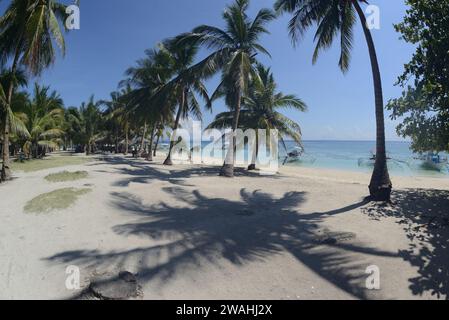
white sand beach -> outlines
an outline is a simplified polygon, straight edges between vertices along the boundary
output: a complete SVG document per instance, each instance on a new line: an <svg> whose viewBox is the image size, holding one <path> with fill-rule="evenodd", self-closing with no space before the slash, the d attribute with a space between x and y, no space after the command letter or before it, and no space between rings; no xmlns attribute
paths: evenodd
<svg viewBox="0 0 449 320"><path fill-rule="evenodd" d="M94 278L113 277L123 270L136 274L145 299L444 299L448 295L449 183L448 179L393 177L395 188L392 205L380 206L364 202L369 175L340 171L297 168L283 168L278 176L262 176L238 170L235 179L218 178L216 167L185 165L163 167L159 157L154 163L118 156L108 156L85 164L16 174L16 179L0 186L0 299L76 299ZM24 204L37 196L57 189L70 187L91 188L91 192L84 195L70 208L45 214L24 213ZM89 177L73 182L53 183L43 180L46 175L63 171L87 170ZM72 291L66 288L66 268L72 264L81 270L81 289ZM380 290L366 290L366 268L373 265L380 269Z"/></svg>

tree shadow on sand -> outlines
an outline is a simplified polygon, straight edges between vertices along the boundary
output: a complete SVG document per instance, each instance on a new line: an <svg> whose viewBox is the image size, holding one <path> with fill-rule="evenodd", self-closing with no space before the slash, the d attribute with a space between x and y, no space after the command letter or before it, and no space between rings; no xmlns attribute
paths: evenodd
<svg viewBox="0 0 449 320"><path fill-rule="evenodd" d="M449 191L414 189L413 190L397 191L393 193L393 205L386 205L372 204L362 210L377 221L386 217L393 217L398 219L411 243L408 250L400 251L400 256L414 266L418 267L419 276L409 279L411 289L414 295L421 295L429 293L438 298L449 299Z"/></svg>
<svg viewBox="0 0 449 320"><path fill-rule="evenodd" d="M299 206L305 201L305 193L290 192L279 198L259 191L249 192L243 188L240 193L240 202L227 199L206 197L198 191L191 192L179 187L170 187L163 190L184 205L176 207L163 202L153 205L145 205L140 198L127 193L113 193L113 205L125 214L132 214L136 219L131 223L118 225L113 228L114 232L126 238L132 236L153 240L154 245L121 251L101 252L94 250L85 250L62 252L46 259L50 262L62 264L74 264L88 268L102 269L113 265L119 268L132 265L138 274L138 278L141 283L152 281L152 288L162 287L175 276L200 270L205 264L219 268L221 263L228 262L238 266L257 261L263 261L273 255L287 252L322 278L355 297L367 299L369 293L365 290L366 268L370 264L366 255L383 256L394 256L394 254L363 246L352 240L329 244L323 243L319 225L323 218L362 206L364 202L334 211L320 213L302 214L297 211Z"/></svg>
<svg viewBox="0 0 449 320"><path fill-rule="evenodd" d="M150 184L156 181L163 181L174 185L183 186L193 186L188 184L188 178L197 177L215 177L219 175L220 167L208 166L205 165L192 167L187 165L165 166L161 164L140 159L117 157L104 157L101 161L91 165L95 166L107 164L124 177L113 184L114 187L128 187L131 183L146 184ZM235 177L240 177L263 178L268 176L259 174L257 171L249 171L243 168L236 167L234 171ZM270 175L269 177L273 179L278 179L280 175Z"/></svg>

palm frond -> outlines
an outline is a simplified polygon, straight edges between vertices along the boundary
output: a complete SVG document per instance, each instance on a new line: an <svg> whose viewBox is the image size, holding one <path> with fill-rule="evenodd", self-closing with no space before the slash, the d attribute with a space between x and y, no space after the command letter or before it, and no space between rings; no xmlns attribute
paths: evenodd
<svg viewBox="0 0 449 320"><path fill-rule="evenodd" d="M57 138L63 136L65 132L61 129L57 128L52 128L54 129L50 129L43 132L39 135L41 139L42 138Z"/></svg>
<svg viewBox="0 0 449 320"><path fill-rule="evenodd" d="M10 127L11 133L18 136L25 138L31 137L30 136L30 134L28 130L26 125L23 120L25 120L23 116L24 115L16 114L12 112L11 108L7 108L8 116L8 120Z"/></svg>
<svg viewBox="0 0 449 320"><path fill-rule="evenodd" d="M352 47L353 37L353 29L356 22L354 4L358 3L353 1L329 0L277 0L275 4L275 9L279 15L285 12L293 14L288 26L290 36L294 46L301 40L305 32L313 26L317 25L315 36L316 45L313 56L313 63L315 63L321 50L328 49L332 44L339 33L341 50L340 51L339 67L343 72L347 72L350 62L350 55ZM356 0L361 1L367 3L365 0Z"/></svg>

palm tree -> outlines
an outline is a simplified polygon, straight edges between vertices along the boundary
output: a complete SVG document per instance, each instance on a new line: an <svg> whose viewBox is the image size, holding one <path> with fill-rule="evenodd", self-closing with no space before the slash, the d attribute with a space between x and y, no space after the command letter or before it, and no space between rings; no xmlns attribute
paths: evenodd
<svg viewBox="0 0 449 320"><path fill-rule="evenodd" d="M284 137L291 137L297 144L301 144L301 127L293 120L280 113L278 110L289 108L303 112L307 110L306 104L294 95L285 95L281 92L277 92L277 85L270 69L261 65L257 65L257 74L251 79L248 91L248 95L242 98L242 109L240 115L239 128L244 130L251 129L256 129L256 146L253 153L251 164L247 170L255 170L258 153L258 146L259 138L257 129L273 130L277 130L281 136L281 140L285 147ZM220 129L228 128L232 125L233 111L220 113L208 127Z"/></svg>
<svg viewBox="0 0 449 320"><path fill-rule="evenodd" d="M4 111L2 110L6 109L7 104L7 100L5 92L3 88L3 86L1 82L0 83L0 106L3 113Z"/></svg>
<svg viewBox="0 0 449 320"><path fill-rule="evenodd" d="M13 94L10 105L7 100L7 95L4 88L8 86L13 78L15 86L25 86L27 82L25 75L22 69L18 69L14 78L10 72L2 69L0 69L0 128L2 131L7 123L9 127L9 133L17 138L29 138L29 133L25 125L26 117L23 113L23 108L28 102L28 95L23 92L17 92ZM6 144L3 135L2 147L3 145L2 154L7 153L9 158L9 146L10 142L8 138Z"/></svg>
<svg viewBox="0 0 449 320"><path fill-rule="evenodd" d="M25 153L32 154L35 158L44 155L49 148L54 149L62 143L64 119L64 105L62 100L58 94L54 91L50 93L50 87L40 86L36 83L34 87L33 99L27 103L24 112L26 119L26 123L28 131L30 135L24 146Z"/></svg>
<svg viewBox="0 0 449 320"><path fill-rule="evenodd" d="M158 93L160 102L166 100L168 96L173 96L177 97L178 108L173 127L173 133L179 128L180 121L187 118L190 113L198 119L202 118L201 108L196 98L195 93L199 94L206 101L208 106L210 106L207 90L199 75L188 71L193 64L198 51L198 45L181 44L179 40L183 36L165 41L161 49L166 50L172 61L171 66L175 77L163 87ZM171 141L169 150L164 165L172 165L172 150L175 145L174 141Z"/></svg>
<svg viewBox="0 0 449 320"><path fill-rule="evenodd" d="M151 112L151 117L149 121L151 129L150 132L150 139L149 143L148 150L147 160L153 161L153 157L155 157L157 153L157 150L160 138L164 128L168 127L172 128L174 121L173 117L171 113L164 113L160 114ZM166 135L169 136L169 134Z"/></svg>
<svg viewBox="0 0 449 320"><path fill-rule="evenodd" d="M172 79L174 74L173 61L172 56L161 44L158 49L145 50L145 58L138 60L136 66L129 68L126 72L127 79L121 82L120 86L126 86L130 88L124 97L134 118L138 118L143 122L143 126L149 127L150 137L150 141L149 150L147 154L147 160L152 161L153 159L152 149L156 130L160 125L168 123L172 123L172 115L174 114L177 101L177 97L166 93L172 88L165 85Z"/></svg>
<svg viewBox="0 0 449 320"><path fill-rule="evenodd" d="M119 92L116 91L111 93L111 97L109 101L100 101L100 104L105 105L106 109L104 112L105 120L109 121L114 132L115 145L116 153L118 152L118 142L121 132L125 133L124 134L125 144L123 155L127 155L129 151L129 138L131 123L131 117L133 117L133 113L134 109L129 106L126 99L126 95L131 92L131 88L128 85L127 88Z"/></svg>
<svg viewBox="0 0 449 320"><path fill-rule="evenodd" d="M3 115L3 113L8 113L9 106L7 103L7 98L1 82L0 83L0 107L2 118L2 119L6 119L5 118ZM4 149L7 149L8 155L9 153L9 142L8 140L8 145L5 144L3 140L2 145L2 154L4 153ZM1 124L2 128L3 126L3 121ZM1 182L1 178L0 180Z"/></svg>
<svg viewBox="0 0 449 320"><path fill-rule="evenodd" d="M337 36L341 46L341 53L339 63L341 69L344 73L349 69L350 57L353 41L353 31L356 21L356 16L360 19L369 51L373 77L375 97L375 109L377 130L376 135L377 142L375 167L369 187L371 199L375 201L389 201L391 196L392 184L388 173L385 138L384 105L380 71L373 39L360 3L368 3L365 0L277 0L275 7L278 12L284 12L293 13L293 17L289 23L290 35L295 43L303 33L315 23L318 27L315 36L317 43L313 58L313 62L317 60L320 51L330 47Z"/></svg>
<svg viewBox="0 0 449 320"><path fill-rule="evenodd" d="M124 153L126 156L129 151L129 138L130 132L134 125L139 126L147 121L144 118L143 122L141 118L135 111L134 102L131 95L133 90L129 84L125 88L123 88L119 94L119 101L122 106L117 112L117 117L120 124L125 134L125 148ZM145 135L145 132L142 134Z"/></svg>
<svg viewBox="0 0 449 320"><path fill-rule="evenodd" d="M164 124L159 124L159 125L156 129L156 134L155 132L156 137L156 141L153 150L153 156L155 157L157 156L157 152L159 144L161 139L163 139L164 135Z"/></svg>
<svg viewBox="0 0 449 320"><path fill-rule="evenodd" d="M65 146L68 148L73 149L74 145L78 144L82 144L81 130L80 121L81 115L80 117L79 109L75 107L70 107L65 110L64 115L65 120L64 121L64 128L63 130L65 134Z"/></svg>
<svg viewBox="0 0 449 320"><path fill-rule="evenodd" d="M112 136L112 140L115 146L115 153L118 154L119 152L119 143L121 132L121 127L117 114L118 110L120 110L121 106L119 99L119 92L111 92L109 101L101 101L101 104L105 106L106 108L103 113L105 118L106 124Z"/></svg>
<svg viewBox="0 0 449 320"><path fill-rule="evenodd" d="M95 144L101 137L100 127L102 122L101 113L99 109L100 102L95 102L94 97L92 95L87 103L83 102L79 110L79 119L80 127L82 131L82 139L85 149L86 155L90 155L94 150Z"/></svg>
<svg viewBox="0 0 449 320"><path fill-rule="evenodd" d="M66 16L65 10L66 6L53 0L12 0L0 21L0 61L6 61L10 58L12 59L11 70L11 74L15 75L19 65L23 65L32 75L37 75L54 62L55 58L55 52L53 43L57 43L64 55L65 49L65 44L63 35L60 28L59 22L63 20ZM3 161L0 181L6 181L10 176L9 153L8 148L3 148ZM7 112L3 112L3 142L5 146L9 146L10 124ZM12 78L8 88L4 88L6 96L6 105L11 105L13 95L15 87L15 82Z"/></svg>
<svg viewBox="0 0 449 320"><path fill-rule="evenodd" d="M259 52L269 55L268 51L259 43L260 36L269 33L265 27L267 23L276 17L270 9L261 9L253 20L248 17L247 12L249 5L249 0L236 0L234 4L227 7L223 14L223 18L225 22L225 28L221 29L213 26L203 25L196 28L191 32L181 37L180 44L197 44L209 49L214 49L214 52L205 59L191 68L191 73L198 73L204 77L214 74L219 71L223 72L221 85L229 89L227 93L228 98L232 100L232 104L235 105L232 126L233 132L237 131L239 120L242 96L247 92L250 76L254 71L255 58ZM226 177L234 177L234 154L235 136L231 138L231 143L223 166L220 175Z"/></svg>

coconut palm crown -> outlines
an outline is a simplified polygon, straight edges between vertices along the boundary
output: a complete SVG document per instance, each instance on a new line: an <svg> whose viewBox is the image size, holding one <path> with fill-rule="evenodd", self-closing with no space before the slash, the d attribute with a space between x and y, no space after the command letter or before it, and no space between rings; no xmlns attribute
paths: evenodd
<svg viewBox="0 0 449 320"><path fill-rule="evenodd" d="M313 59L315 63L321 50L328 49L336 40L340 45L340 53L339 66L343 72L347 72L350 65L351 52L353 45L353 30L359 17L368 47L372 71L375 97L376 135L376 162L369 187L371 200L380 201L390 201L392 186L387 165L385 134L384 105L380 70L374 43L361 3L369 3L365 0L276 0L275 9L280 13L286 12L292 14L289 26L290 35L294 43L301 39L302 35L313 26L317 26L315 36L316 46Z"/></svg>
<svg viewBox="0 0 449 320"><path fill-rule="evenodd" d="M51 65L54 61L56 56L54 46L55 43L61 50L63 55L65 52L65 41L59 24L63 22L66 16L66 6L54 0L12 0L4 14L0 19L0 64L11 60L11 73L13 76L7 88L3 88L6 98L6 106L11 104L15 88L15 81L14 77L18 69L22 65L29 72L33 75L39 75L43 70ZM9 153L10 123L10 119L7 112L3 112L3 142L4 146L2 154L2 167L0 181L8 180L11 175Z"/></svg>
<svg viewBox="0 0 449 320"><path fill-rule="evenodd" d="M249 87L248 94L242 98L242 108L239 121L239 128L244 130L253 129L278 130L282 143L286 149L286 145L284 139L288 137L300 145L302 141L301 129L298 123L279 112L280 109L291 109L302 112L307 111L307 105L300 99L296 96L291 94L286 95L278 91L274 76L270 69L258 64L256 76L252 77ZM218 129L229 128L232 124L233 110L216 115L215 119L208 127ZM253 159L249 169L255 169L255 161L257 157L257 146ZM256 131L256 144L260 141Z"/></svg>
<svg viewBox="0 0 449 320"><path fill-rule="evenodd" d="M261 35L270 33L265 27L271 20L275 19L275 15L270 9L261 9L253 20L246 14L249 6L249 0L237 0L231 5L227 6L222 17L226 26L222 29L214 26L202 25L181 37L180 42L198 45L213 51L209 56L191 68L191 72L200 73L204 78L222 71L222 83L219 85L228 88L228 99L233 100L232 104L235 105L233 119L232 129L237 131L242 97L247 91L250 78L253 73L257 55L261 53L269 55L267 50L259 43ZM226 160L219 175L227 177L233 177L234 171L234 151L235 139L231 139L231 143L227 155Z"/></svg>

